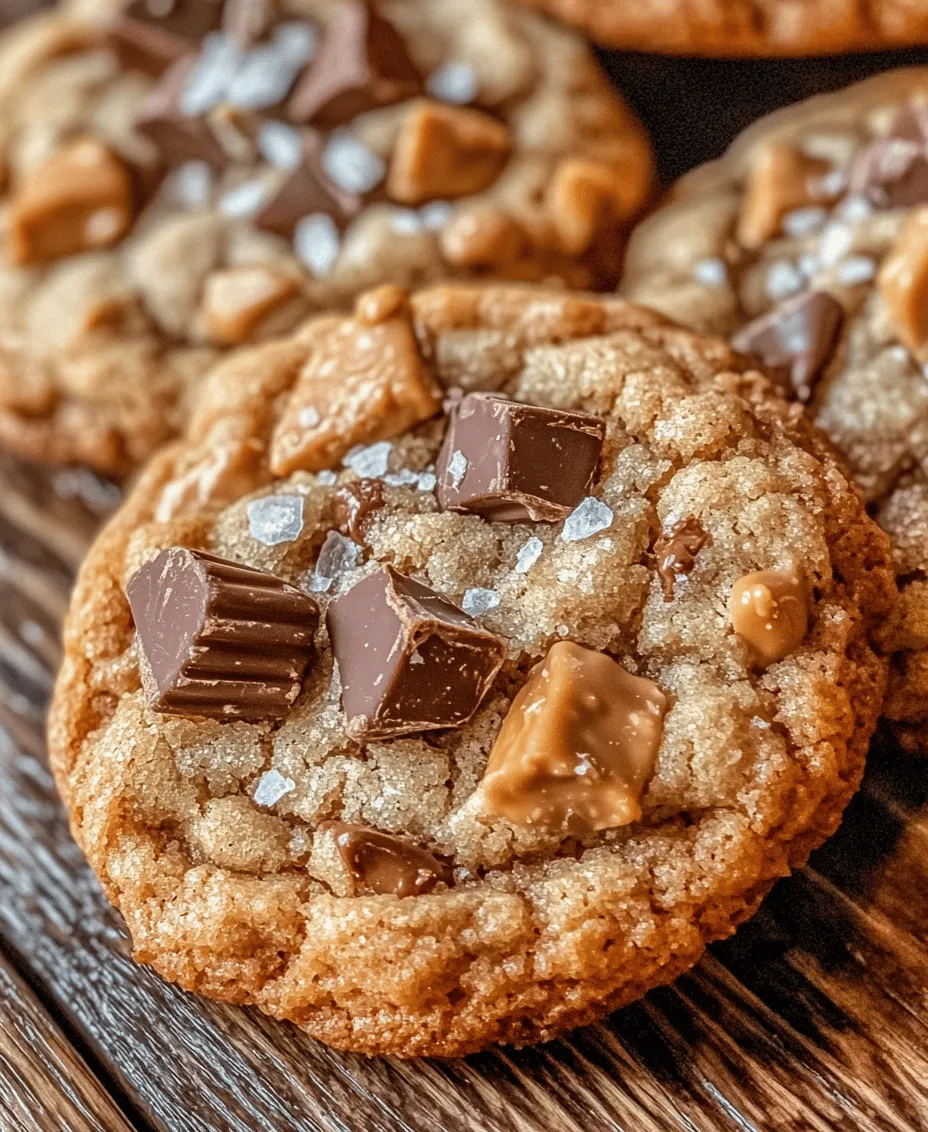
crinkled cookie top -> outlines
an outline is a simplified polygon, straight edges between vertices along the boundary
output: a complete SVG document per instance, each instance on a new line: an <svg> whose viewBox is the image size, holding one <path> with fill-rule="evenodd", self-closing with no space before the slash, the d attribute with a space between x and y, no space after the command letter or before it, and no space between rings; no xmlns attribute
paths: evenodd
<svg viewBox="0 0 928 1132"><path fill-rule="evenodd" d="M896 71L779 112L748 130L724 158L690 174L673 191L671 202L640 227L632 243L622 288L629 297L650 304L693 328L731 335L734 345L776 370L785 389L806 402L815 422L831 437L863 489L871 511L891 537L902 594L897 621L886 629L885 647L896 652L887 711L905 741L924 747L928 699L928 625L925 618L928 506L928 385L925 380L928 346L928 69Z"/></svg>
<svg viewBox="0 0 928 1132"><path fill-rule="evenodd" d="M189 989L259 1006L336 1045L372 1053L459 1054L495 1041L530 1042L601 1014L672 978L753 910L768 887L832 832L858 781L886 670L869 639L893 598L887 544L817 432L723 342L678 329L624 301L518 287L446 285L411 298L392 286L363 296L353 317L318 317L289 338L231 354L209 376L185 439L156 458L89 555L76 586L50 732L54 767L79 840L132 932L137 956Z"/></svg>
<svg viewBox="0 0 928 1132"><path fill-rule="evenodd" d="M344 307L363 289L387 280L407 285L461 276L559 280L570 287L610 287L617 279L622 235L652 186L653 160L645 133L576 37L494 0L174 0L168 4L91 2L67 4L12 31L0 50L0 154L6 173L0 327L0 441L36 459L82 461L116 475L135 467L185 420L192 390L216 350L285 333L314 310Z"/></svg>

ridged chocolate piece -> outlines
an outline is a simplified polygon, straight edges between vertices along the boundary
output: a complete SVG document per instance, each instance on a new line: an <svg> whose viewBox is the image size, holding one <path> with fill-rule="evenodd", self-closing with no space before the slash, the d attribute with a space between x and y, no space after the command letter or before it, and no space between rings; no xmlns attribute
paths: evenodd
<svg viewBox="0 0 928 1132"><path fill-rule="evenodd" d="M430 853L407 840L360 825L331 821L320 825L320 832L331 832L343 863L351 876L355 892L404 897L422 895L432 890L439 881L452 885L452 874L449 868Z"/></svg>
<svg viewBox="0 0 928 1132"><path fill-rule="evenodd" d="M163 713L252 720L282 718L299 694L319 618L319 608L312 598L273 575L196 550L176 546L166 550L132 576L126 590L136 627L143 686L152 709Z"/></svg>
<svg viewBox="0 0 928 1132"><path fill-rule="evenodd" d="M421 90L421 78L410 58L404 40L392 25L375 11L373 5L362 0L342 0L328 26L316 56L299 80L288 105L290 120L331 128L346 122L361 113L410 98Z"/></svg>
<svg viewBox="0 0 928 1132"><path fill-rule="evenodd" d="M507 653L504 640L480 627L472 618L424 585L387 566L362 581L328 606L327 625L342 684L342 700L351 736L363 739L383 738L421 731L459 726L468 721L488 691Z"/></svg>
<svg viewBox="0 0 928 1132"><path fill-rule="evenodd" d="M584 498L593 480L605 435L605 422L595 415L518 403L492 393L473 393L449 404L449 423L436 468L438 502L443 509L477 513L494 522L557 521L565 518Z"/></svg>

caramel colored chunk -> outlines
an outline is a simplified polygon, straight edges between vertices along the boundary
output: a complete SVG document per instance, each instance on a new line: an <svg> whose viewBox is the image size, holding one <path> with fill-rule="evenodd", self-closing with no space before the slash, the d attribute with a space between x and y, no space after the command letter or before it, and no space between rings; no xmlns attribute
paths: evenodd
<svg viewBox="0 0 928 1132"><path fill-rule="evenodd" d="M132 188L129 173L124 163L99 141L85 137L63 148L16 186L9 208L7 238L8 257L16 264L34 263L104 247L119 239L128 229L133 217Z"/></svg>
<svg viewBox="0 0 928 1132"><path fill-rule="evenodd" d="M804 586L794 570L767 570L748 574L739 579L733 587L728 606L731 622L735 630L749 645L754 653L759 666L765 667L785 657L801 643L807 631L809 610Z"/></svg>
<svg viewBox="0 0 928 1132"><path fill-rule="evenodd" d="M500 173L510 150L510 137L505 125L481 111L469 108L454 107L424 100L409 113L397 140L387 180L387 194L391 199L406 204L417 205L434 198L457 198L479 192L489 186Z"/></svg>
<svg viewBox="0 0 928 1132"><path fill-rule="evenodd" d="M346 318L316 344L299 377L291 397L271 440L271 468L275 475L284 476L298 470L316 471L336 465L352 447L394 437L435 414L440 406L439 393L420 356L407 308L374 325Z"/></svg>
<svg viewBox="0 0 928 1132"><path fill-rule="evenodd" d="M668 602L673 600L675 581L678 576L687 576L694 567L697 554L711 539L698 520L691 516L676 523L669 532L660 536L655 542L654 551L657 562L657 571L661 582L664 600Z"/></svg>
<svg viewBox="0 0 928 1132"><path fill-rule="evenodd" d="M261 323L297 295L300 288L293 276L264 264L217 271L209 276L205 283L201 313L204 325L212 341L221 345L234 345L244 342L252 336Z"/></svg>
<svg viewBox="0 0 928 1132"><path fill-rule="evenodd" d="M792 210L824 200L824 196L817 188L817 183L830 169L829 163L821 159L806 156L786 142L775 142L761 152L755 162L747 183L737 227L737 239L745 248L757 248L779 232L783 216Z"/></svg>
<svg viewBox="0 0 928 1132"><path fill-rule="evenodd" d="M579 255L590 247L597 233L610 219L623 213L623 202L615 170L602 163L583 158L573 157L561 162L556 169L547 190L546 199L547 212L554 224L562 250L569 255Z"/></svg>
<svg viewBox="0 0 928 1132"><path fill-rule="evenodd" d="M319 827L321 833L329 832L333 836L342 861L350 875L355 894L370 893L381 895L394 895L400 898L427 894L439 882L452 885L452 871L430 853L405 839L360 825L333 821L324 823Z"/></svg>
<svg viewBox="0 0 928 1132"><path fill-rule="evenodd" d="M643 791L652 774L661 739L668 698L651 680L632 675L608 656L566 640L555 644L543 661L532 669L527 681L511 705L492 750L481 787L486 812L515 822L582 834L626 825L640 819Z"/></svg>
<svg viewBox="0 0 928 1132"><path fill-rule="evenodd" d="M448 263L463 268L490 268L515 262L526 245L526 236L519 223L498 206L490 204L475 205L454 218L446 225L441 234L442 253Z"/></svg>
<svg viewBox="0 0 928 1132"><path fill-rule="evenodd" d="M372 289L361 296L356 303L355 314L358 321L367 325L373 326L385 321L408 307L408 295L404 289L395 284L385 283Z"/></svg>
<svg viewBox="0 0 928 1132"><path fill-rule="evenodd" d="M878 280L879 291L900 340L912 351L920 351L928 341L928 207L913 213L901 233L894 247L884 261Z"/></svg>

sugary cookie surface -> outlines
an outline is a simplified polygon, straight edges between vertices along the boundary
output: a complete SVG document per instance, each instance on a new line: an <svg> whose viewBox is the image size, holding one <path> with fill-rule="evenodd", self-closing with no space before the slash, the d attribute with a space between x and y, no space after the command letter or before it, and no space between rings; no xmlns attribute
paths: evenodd
<svg viewBox="0 0 928 1132"><path fill-rule="evenodd" d="M390 287L363 297L353 317L322 316L285 339L231 355L211 373L186 438L157 458L90 554L76 588L50 730L54 765L79 840L132 932L137 956L186 987L261 1008L337 1045L373 1053L458 1054L496 1041L531 1042L603 1013L672 978L755 909L765 890L832 832L859 779L886 672L869 639L894 596L887 544L817 433L721 341L688 333L622 301L525 288L447 286L412 297Z"/></svg>
<svg viewBox="0 0 928 1132"><path fill-rule="evenodd" d="M832 439L864 491L870 511L891 537L902 596L897 619L884 629L884 649L895 652L887 716L897 722L902 739L914 746L925 747L928 710L928 624L925 619L926 525L928 521L928 315L928 70L914 69L894 72L780 112L752 127L722 160L692 173L677 186L668 205L640 227L632 243L622 288L629 297L651 304L688 326L726 335L737 349L774 371L787 394L807 404L814 420Z"/></svg>
<svg viewBox="0 0 928 1132"><path fill-rule="evenodd" d="M556 280L572 288L609 287L617 280L623 234L650 190L653 172L648 138L577 37L497 0L104 0L75 0L8 33L0 47L0 155L4 169L0 333L0 441L38 460L79 460L119 475L136 466L185 421L191 391L217 351L287 332L314 310L348 307L358 292L386 280L408 285L461 276Z"/></svg>

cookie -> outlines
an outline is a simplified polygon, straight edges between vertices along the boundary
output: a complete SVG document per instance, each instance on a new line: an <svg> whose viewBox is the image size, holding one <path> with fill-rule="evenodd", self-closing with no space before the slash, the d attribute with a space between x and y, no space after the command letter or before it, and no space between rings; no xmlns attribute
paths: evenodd
<svg viewBox="0 0 928 1132"><path fill-rule="evenodd" d="M891 72L774 114L746 132L723 159L693 172L676 186L667 205L639 228L630 248L623 288L627 295L651 304L692 327L730 336L739 349L777 368L783 388L806 405L817 424L830 436L862 487L871 512L891 537L902 596L897 619L883 630L887 648L895 653L886 713L907 746L924 749L928 740L928 640L922 612L928 556L924 533L928 517L928 403L925 301L926 209L928 205L928 69Z"/></svg>
<svg viewBox="0 0 928 1132"><path fill-rule="evenodd" d="M279 6L248 0L176 0L164 5L91 1L59 8L8 33L0 50L0 158L8 176L3 203L5 263L0 268L0 443L33 459L81 462L120 477L182 428L196 384L220 350L286 333L313 311L348 308L360 291L387 280L404 284L464 276L557 280L571 288L612 287L617 282L623 233L650 190L653 172L648 138L578 38L497 0L284 0Z"/></svg>
<svg viewBox="0 0 928 1132"><path fill-rule="evenodd" d="M667 0L631 3L626 0L520 0L577 27L601 43L621 49L682 55L731 56L798 56L873 50L923 44L928 36L928 15L920 5L899 4L894 0L864 6L856 0L805 0L800 5L777 0Z"/></svg>
<svg viewBox="0 0 928 1132"><path fill-rule="evenodd" d="M460 1055L498 1041L525 1045L597 1017L672 979L755 910L768 889L832 832L857 785L884 689L886 664L871 642L894 597L888 545L819 434L724 342L685 331L621 300L509 285L444 285L407 300L396 288L363 296L354 317L321 316L288 339L232 353L209 377L186 437L157 456L87 557L74 593L50 724L52 763L76 836L131 931L136 957L187 989L260 1008L335 1046L371 1054Z"/></svg>

